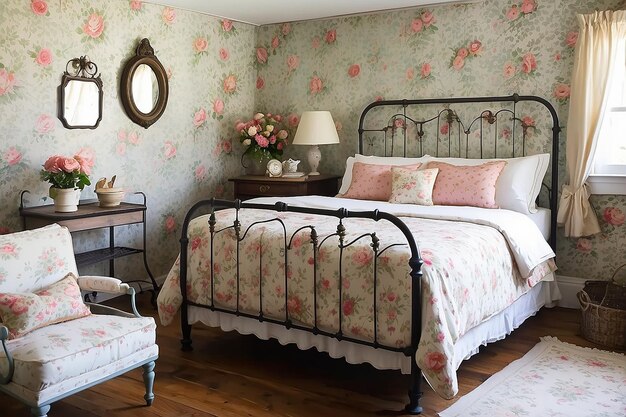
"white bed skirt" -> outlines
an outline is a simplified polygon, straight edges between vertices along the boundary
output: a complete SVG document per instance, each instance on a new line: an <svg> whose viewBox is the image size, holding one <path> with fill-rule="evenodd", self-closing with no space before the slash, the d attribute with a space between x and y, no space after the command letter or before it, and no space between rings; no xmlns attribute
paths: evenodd
<svg viewBox="0 0 626 417"><path fill-rule="evenodd" d="M327 352L332 358L344 358L350 364L368 363L378 369L394 369L406 374L410 373L411 368L410 359L402 353L388 351L345 341L340 342L334 339L295 329L287 329L283 326L220 312L213 312L207 309L190 306L188 310L188 319L191 324L200 322L211 327L219 327L225 331L235 330L242 334L253 334L262 339L267 340L273 337L283 345L294 343L302 350L314 348L321 352ZM543 306L553 307L555 301L560 299L560 293L552 273L507 308L469 331L456 342L455 347L456 369L460 366L461 362L478 352L480 346L502 339L518 327L529 317L535 314Z"/></svg>

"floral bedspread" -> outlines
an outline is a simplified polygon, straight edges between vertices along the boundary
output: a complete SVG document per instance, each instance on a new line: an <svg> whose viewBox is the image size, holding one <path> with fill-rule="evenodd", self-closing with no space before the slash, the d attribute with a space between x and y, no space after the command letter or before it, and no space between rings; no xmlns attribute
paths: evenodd
<svg viewBox="0 0 626 417"><path fill-rule="evenodd" d="M338 237L331 236L321 244L315 261L310 229L305 228L291 235L300 228L314 224L319 242L336 232L337 219L328 217L245 209L240 211L241 234L246 236L239 244L239 310L256 314L260 312L260 298L264 316L284 320L286 313L292 321L312 327L315 321L313 287L317 290L317 327L336 333L341 317L343 335L374 341L374 264L377 271L376 298L378 342L384 345L402 347L410 345L411 301L411 283L408 264L410 253L407 245L393 246L382 252L375 261L370 236L362 238L343 250L340 283ZM453 344L467 331L509 305L556 267L551 260L535 267L529 277L521 277L504 235L493 227L469 222L403 217L404 221L413 233L424 261L422 283L423 298L422 311L423 330L416 357L417 363L434 390L445 398L452 398L458 391ZM198 303L211 305L211 270L214 275L214 305L235 309L237 305L237 243L233 229L234 209L217 212L216 230L225 229L215 235L212 263L207 215L193 219L189 229L189 267L187 284L188 300ZM363 219L345 219L346 234L344 243L351 242L365 233L377 232L381 250L392 244L407 242L401 232L389 222ZM181 305L179 266L178 259L170 271L158 297L159 316L163 325L171 323ZM248 229L251 223L279 217L287 229L287 250L282 224L276 221L258 224ZM313 279L313 263L317 263L317 281ZM285 265L285 249L289 259Z"/></svg>

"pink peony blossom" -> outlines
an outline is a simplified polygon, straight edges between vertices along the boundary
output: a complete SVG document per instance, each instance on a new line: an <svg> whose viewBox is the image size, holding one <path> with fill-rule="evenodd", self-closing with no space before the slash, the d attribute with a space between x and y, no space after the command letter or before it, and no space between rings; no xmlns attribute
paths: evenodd
<svg viewBox="0 0 626 417"><path fill-rule="evenodd" d="M142 0L131 0L130 2L130 6L131 10L136 11L137 11L141 10L142 6Z"/></svg>
<svg viewBox="0 0 626 417"><path fill-rule="evenodd" d="M591 252L592 248L592 244L591 240L584 238L579 238L577 241L576 245L576 249L581 252L586 253Z"/></svg>
<svg viewBox="0 0 626 417"><path fill-rule="evenodd" d="M480 53L482 49L482 43L478 40L473 40L475 41L471 42L468 48L470 53L473 55L478 55L479 51Z"/></svg>
<svg viewBox="0 0 626 417"><path fill-rule="evenodd" d="M431 72L431 64L429 63L423 63L421 67L421 78L426 78L430 76Z"/></svg>
<svg viewBox="0 0 626 417"><path fill-rule="evenodd" d="M45 0L32 0L31 3L31 10L37 15L46 15L48 12L48 6Z"/></svg>
<svg viewBox="0 0 626 417"><path fill-rule="evenodd" d="M227 19L223 19L221 22L222 31L229 32L231 31L233 27L233 23L232 21Z"/></svg>
<svg viewBox="0 0 626 417"><path fill-rule="evenodd" d="M51 64L52 60L52 54L50 50L46 48L42 48L37 54L36 60L37 64L43 67L45 67Z"/></svg>
<svg viewBox="0 0 626 417"><path fill-rule="evenodd" d="M268 52L266 48L264 47L258 47L256 50L256 54L257 62L264 64L267 62L268 58Z"/></svg>
<svg viewBox="0 0 626 417"><path fill-rule="evenodd" d="M11 166L16 165L22 160L23 155L14 147L9 147L5 152L3 158L7 164L7 165Z"/></svg>
<svg viewBox="0 0 626 417"><path fill-rule="evenodd" d="M529 74L534 71L536 70L537 66L536 58L535 58L534 54L530 53L526 53L522 58L522 62L521 71L527 74Z"/></svg>
<svg viewBox="0 0 626 417"><path fill-rule="evenodd" d="M460 48L457 51L457 57L460 57L464 59L467 57L468 57L469 53L468 49L464 47Z"/></svg>
<svg viewBox="0 0 626 417"><path fill-rule="evenodd" d="M269 145L269 140L265 137L260 134L256 134L254 137L255 140L258 145L263 148L267 148Z"/></svg>
<svg viewBox="0 0 626 417"><path fill-rule="evenodd" d="M274 36L272 39L271 43L271 47L274 49L278 48L280 44L280 40L278 36Z"/></svg>
<svg viewBox="0 0 626 417"><path fill-rule="evenodd" d="M7 94L12 93L16 82L14 73L9 71L5 68L0 68L0 96Z"/></svg>
<svg viewBox="0 0 626 417"><path fill-rule="evenodd" d="M323 89L323 83L321 79L318 76L314 75L311 79L309 85L309 89L311 94L316 94L320 93Z"/></svg>
<svg viewBox="0 0 626 417"><path fill-rule="evenodd" d="M228 49L224 48L220 48L219 51L219 56L222 61L226 61L229 59L230 55Z"/></svg>
<svg viewBox="0 0 626 417"><path fill-rule="evenodd" d="M225 106L224 102L220 99L218 98L219 99L215 99L213 103L213 110L216 114L221 115L224 111Z"/></svg>
<svg viewBox="0 0 626 417"><path fill-rule="evenodd" d="M334 29L327 31L324 38L326 43L329 44L331 44L335 42L337 37L337 34L335 29Z"/></svg>
<svg viewBox="0 0 626 417"><path fill-rule="evenodd" d="M290 72L298 68L298 67L300 63L300 58L296 55L289 55L286 62L287 62L287 66Z"/></svg>
<svg viewBox="0 0 626 417"><path fill-rule="evenodd" d="M623 225L625 220L625 216L623 212L619 208L615 207L606 207L603 213L603 217L606 222L614 226L619 226Z"/></svg>
<svg viewBox="0 0 626 417"><path fill-rule="evenodd" d="M536 8L536 4L534 0L523 0L522 7L521 5L521 10L524 14L528 14L533 12Z"/></svg>
<svg viewBox="0 0 626 417"><path fill-rule="evenodd" d="M47 114L41 114L37 119L35 129L36 127L37 132L41 134L45 134L51 132L55 127L55 119Z"/></svg>
<svg viewBox="0 0 626 417"><path fill-rule="evenodd" d="M204 108L200 108L194 115L193 122L194 126L199 127L203 124L204 124L207 118L206 110Z"/></svg>
<svg viewBox="0 0 626 417"><path fill-rule="evenodd" d="M175 145L170 141L166 141L164 145L164 155L165 159L170 159L176 156L177 151Z"/></svg>
<svg viewBox="0 0 626 417"><path fill-rule="evenodd" d="M207 47L208 47L208 43L207 39L202 37L199 37L194 40L193 47L196 53L200 53L206 51Z"/></svg>
<svg viewBox="0 0 626 417"><path fill-rule="evenodd" d="M435 23L435 18L432 12L428 11L426 11L422 14L421 18L424 23L425 26L428 27L432 24Z"/></svg>
<svg viewBox="0 0 626 417"><path fill-rule="evenodd" d="M83 33L92 38L96 38L100 37L104 29L104 21L103 17L96 13L92 13L87 19L83 27Z"/></svg>
<svg viewBox="0 0 626 417"><path fill-rule="evenodd" d="M163 10L162 15L162 20L167 26L171 26L175 21L176 19L176 12L173 8L169 7L165 7Z"/></svg>
<svg viewBox="0 0 626 417"><path fill-rule="evenodd" d="M237 87L237 81L236 76L231 74L224 79L223 84L223 89L225 93L231 94L235 92Z"/></svg>
<svg viewBox="0 0 626 417"><path fill-rule="evenodd" d="M348 69L348 75L352 78L354 78L358 76L360 72L360 65L358 64L352 64Z"/></svg>
<svg viewBox="0 0 626 417"><path fill-rule="evenodd" d="M256 87L258 90L262 90L263 89L265 85L265 81L263 77L259 76L258 75L256 83Z"/></svg>
<svg viewBox="0 0 626 417"><path fill-rule="evenodd" d="M508 62L504 65L503 72L503 74L506 79L510 78L514 76L516 72L516 68L512 63Z"/></svg>
<svg viewBox="0 0 626 417"><path fill-rule="evenodd" d="M417 18L417 19L412 20L411 25L411 30L413 33L417 33L422 31L423 29L423 22L421 19Z"/></svg>
<svg viewBox="0 0 626 417"><path fill-rule="evenodd" d="M560 83L558 84L557 84L554 90L554 97L558 100L566 100L570 95L570 87L566 84Z"/></svg>
<svg viewBox="0 0 626 417"><path fill-rule="evenodd" d="M572 32L574 31L570 32L569 32L566 37L565 40L566 45L573 48L576 44L578 39L579 33L577 32Z"/></svg>
<svg viewBox="0 0 626 417"><path fill-rule="evenodd" d="M453 61L453 65L452 65L455 70L461 70L463 67L465 63L465 59L460 56L457 56Z"/></svg>
<svg viewBox="0 0 626 417"><path fill-rule="evenodd" d="M517 5L513 5L507 12L506 14L506 18L511 21L516 20L519 16L519 10Z"/></svg>

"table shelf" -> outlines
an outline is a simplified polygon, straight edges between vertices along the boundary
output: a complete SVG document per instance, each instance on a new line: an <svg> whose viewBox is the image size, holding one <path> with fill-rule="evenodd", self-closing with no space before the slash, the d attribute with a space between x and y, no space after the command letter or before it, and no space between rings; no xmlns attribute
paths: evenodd
<svg viewBox="0 0 626 417"><path fill-rule="evenodd" d="M99 262L106 261L126 256L143 252L143 250L134 248L116 246L112 248L104 248L75 254L75 258L76 262L79 267L84 266L91 265Z"/></svg>

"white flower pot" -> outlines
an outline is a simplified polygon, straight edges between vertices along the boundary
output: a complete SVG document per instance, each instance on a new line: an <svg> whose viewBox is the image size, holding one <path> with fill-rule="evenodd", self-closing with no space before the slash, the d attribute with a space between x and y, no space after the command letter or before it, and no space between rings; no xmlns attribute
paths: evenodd
<svg viewBox="0 0 626 417"><path fill-rule="evenodd" d="M55 212L74 212L78 210L78 205L80 198L80 194L81 190L77 189L68 189L50 188L50 197L54 199Z"/></svg>

